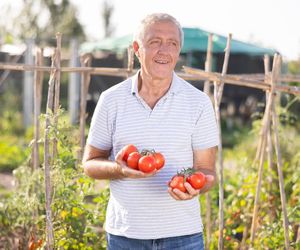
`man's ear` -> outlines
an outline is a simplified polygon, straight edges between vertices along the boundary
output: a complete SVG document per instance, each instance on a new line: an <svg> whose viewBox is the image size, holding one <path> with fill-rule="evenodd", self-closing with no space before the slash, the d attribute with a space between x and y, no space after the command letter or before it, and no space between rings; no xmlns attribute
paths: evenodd
<svg viewBox="0 0 300 250"><path fill-rule="evenodd" d="M132 45L133 47L134 52L137 57L139 57L139 50L138 52L139 48L139 45L137 41L134 41Z"/></svg>

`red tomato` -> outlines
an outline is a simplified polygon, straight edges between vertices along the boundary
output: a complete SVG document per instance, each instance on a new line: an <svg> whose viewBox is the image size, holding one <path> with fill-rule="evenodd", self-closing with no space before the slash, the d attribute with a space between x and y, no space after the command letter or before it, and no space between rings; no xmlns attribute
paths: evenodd
<svg viewBox="0 0 300 250"><path fill-rule="evenodd" d="M162 168L164 166L165 162L164 156L160 153L159 152L155 152L153 155L155 159L156 169L158 170Z"/></svg>
<svg viewBox="0 0 300 250"><path fill-rule="evenodd" d="M184 176L180 175L177 175L173 176L169 184L169 185L172 189L176 189L175 188L181 191L181 192L185 192L187 191L184 185Z"/></svg>
<svg viewBox="0 0 300 250"><path fill-rule="evenodd" d="M127 166L133 169L138 169L139 159L142 157L140 153L138 152L134 152L130 153L127 159Z"/></svg>
<svg viewBox="0 0 300 250"><path fill-rule="evenodd" d="M206 182L206 178L204 174L200 172L195 172L197 173L191 174L191 175L187 177L187 182L195 189L200 189L204 186Z"/></svg>
<svg viewBox="0 0 300 250"><path fill-rule="evenodd" d="M127 159L130 153L134 152L138 152L138 149L132 144L128 144L130 145L126 145L123 149L124 150L123 159L122 157L123 161L127 161Z"/></svg>
<svg viewBox="0 0 300 250"><path fill-rule="evenodd" d="M37 246L40 247L42 246L43 240L41 239L40 238L37 242Z"/></svg>
<svg viewBox="0 0 300 250"><path fill-rule="evenodd" d="M28 249L31 250L35 250L36 248L34 241L31 240L28 245Z"/></svg>
<svg viewBox="0 0 300 250"><path fill-rule="evenodd" d="M151 155L144 155L146 156L142 156L139 160L138 165L139 170L145 173L149 173L155 170L156 168L155 158Z"/></svg>

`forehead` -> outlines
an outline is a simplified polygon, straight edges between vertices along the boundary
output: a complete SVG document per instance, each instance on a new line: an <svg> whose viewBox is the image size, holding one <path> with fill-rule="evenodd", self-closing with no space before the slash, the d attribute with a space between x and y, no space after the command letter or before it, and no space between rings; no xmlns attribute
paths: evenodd
<svg viewBox="0 0 300 250"><path fill-rule="evenodd" d="M173 23L169 21L160 21L148 25L145 30L144 36L146 41L154 37L159 37L176 40L180 41L180 33L178 27Z"/></svg>

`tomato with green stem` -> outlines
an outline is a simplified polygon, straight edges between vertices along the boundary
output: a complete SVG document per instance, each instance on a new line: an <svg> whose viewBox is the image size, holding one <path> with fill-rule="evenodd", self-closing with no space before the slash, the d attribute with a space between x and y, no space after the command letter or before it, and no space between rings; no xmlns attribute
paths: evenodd
<svg viewBox="0 0 300 250"><path fill-rule="evenodd" d="M201 172L196 172L192 174L187 177L187 182L195 189L199 189L203 188L206 183L206 176Z"/></svg>
<svg viewBox="0 0 300 250"><path fill-rule="evenodd" d="M163 155L159 152L154 152L153 155L155 159L156 168L157 170L161 169L164 165L165 163L165 159Z"/></svg>
<svg viewBox="0 0 300 250"><path fill-rule="evenodd" d="M185 181L185 177L182 175L178 175L178 174L174 176L173 176L169 184L169 186L173 189L177 189L184 193L187 192L187 191L184 185Z"/></svg>
<svg viewBox="0 0 300 250"><path fill-rule="evenodd" d="M139 169L138 164L139 166L139 159L143 156L138 152L133 152L131 153L130 153L127 159L127 166L133 169L139 170L137 169Z"/></svg>
<svg viewBox="0 0 300 250"><path fill-rule="evenodd" d="M123 155L122 160L126 162L130 153L134 152L138 152L138 149L133 144L129 144L127 145L122 149L123 151Z"/></svg>
<svg viewBox="0 0 300 250"><path fill-rule="evenodd" d="M155 158L151 154L147 154L143 156L139 159L138 165L138 169L143 172L145 173L149 173L153 172L156 168Z"/></svg>

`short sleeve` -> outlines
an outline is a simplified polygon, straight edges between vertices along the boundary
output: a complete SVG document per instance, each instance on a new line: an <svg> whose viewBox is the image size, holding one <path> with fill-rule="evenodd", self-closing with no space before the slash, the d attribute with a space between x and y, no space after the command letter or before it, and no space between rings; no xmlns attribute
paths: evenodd
<svg viewBox="0 0 300 250"><path fill-rule="evenodd" d="M216 122L215 113L211 102L209 98L207 97L206 101L204 104L197 121L196 122L194 131L192 135L192 145L193 149L204 149L212 147L218 145L219 141L218 131Z"/></svg>
<svg viewBox="0 0 300 250"><path fill-rule="evenodd" d="M87 144L91 144L90 145L103 150L110 150L112 147L112 124L111 124L108 110L108 106L106 102L105 101L105 97L104 93L102 93L95 108L91 123L89 132L87 140Z"/></svg>

